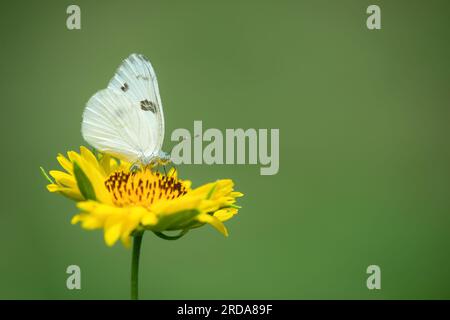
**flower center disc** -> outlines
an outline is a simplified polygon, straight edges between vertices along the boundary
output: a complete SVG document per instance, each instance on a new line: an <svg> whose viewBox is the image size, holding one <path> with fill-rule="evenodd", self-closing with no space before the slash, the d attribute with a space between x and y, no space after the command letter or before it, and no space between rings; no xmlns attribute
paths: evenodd
<svg viewBox="0 0 450 320"><path fill-rule="evenodd" d="M112 196L114 204L121 207L133 205L139 205L147 207L158 201L175 199L187 193L187 188L182 182L173 177L164 175L158 172L153 172L147 168L143 170L131 172L119 171L113 172L105 181L105 186Z"/></svg>

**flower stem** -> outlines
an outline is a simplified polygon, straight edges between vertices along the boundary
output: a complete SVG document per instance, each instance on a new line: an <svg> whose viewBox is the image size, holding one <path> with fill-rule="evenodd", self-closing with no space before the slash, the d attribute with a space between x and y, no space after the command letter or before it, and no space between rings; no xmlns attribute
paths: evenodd
<svg viewBox="0 0 450 320"><path fill-rule="evenodd" d="M138 280L139 266L140 250L142 241L143 233L144 232L141 232L134 235L133 240L132 262L131 269L131 299L134 300L138 300Z"/></svg>

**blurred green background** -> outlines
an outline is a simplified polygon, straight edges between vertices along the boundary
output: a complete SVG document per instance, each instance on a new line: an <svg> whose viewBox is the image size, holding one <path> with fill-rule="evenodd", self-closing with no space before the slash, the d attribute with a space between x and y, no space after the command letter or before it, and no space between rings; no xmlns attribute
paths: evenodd
<svg viewBox="0 0 450 320"><path fill-rule="evenodd" d="M134 51L150 57L158 76L166 119L165 150L171 150L170 132L181 127L193 130L193 120L202 120L204 128L280 128L280 172L274 176L261 176L256 165L180 165L181 175L199 184L219 178L231 178L245 195L239 215L227 223L231 237L225 238L208 226L195 230L179 241L164 241L149 233L144 238L141 266L141 297L145 299L349 299L371 299L450 298L450 233L449 56L449 1L274 1L17 1L2 4L1 15L2 168L0 228L0 299L128 299L129 293L130 251L119 244L112 248L105 247L102 231L86 231L69 223L72 215L77 212L73 202L47 192L39 168L57 169L56 153L78 148L83 142L80 132L81 113L89 97L105 86L122 60ZM382 267L382 290L369 291L366 286L366 267L374 263ZM82 30L66 30L66 7L73 2L81 7ZM82 290L66 290L66 267L72 263L81 266ZM378 3L382 13L382 30L371 31L366 28L366 7Z"/></svg>

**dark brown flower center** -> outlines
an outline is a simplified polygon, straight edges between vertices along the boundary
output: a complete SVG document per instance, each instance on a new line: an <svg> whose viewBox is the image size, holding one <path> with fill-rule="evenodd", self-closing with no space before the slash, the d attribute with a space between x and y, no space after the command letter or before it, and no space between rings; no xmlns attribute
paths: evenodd
<svg viewBox="0 0 450 320"><path fill-rule="evenodd" d="M105 186L112 196L114 204L118 206L140 205L147 207L158 201L175 199L187 193L188 189L183 182L171 176L167 176L157 172L153 172L149 169L133 172L117 171L112 173L105 181Z"/></svg>

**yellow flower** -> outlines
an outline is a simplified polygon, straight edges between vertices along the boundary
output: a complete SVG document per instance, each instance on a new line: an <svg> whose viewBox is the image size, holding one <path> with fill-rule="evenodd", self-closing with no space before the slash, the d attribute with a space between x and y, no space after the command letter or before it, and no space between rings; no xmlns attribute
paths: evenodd
<svg viewBox="0 0 450 320"><path fill-rule="evenodd" d="M111 246L119 239L129 247L132 233L150 230L159 236L168 239L175 239L185 234L189 230L208 223L224 235L229 235L223 223L233 217L238 211L239 207L235 205L236 198L243 195L233 190L233 181L229 179L221 180L192 189L190 181L179 179L176 170L172 168L166 175L147 167L139 171L131 171L129 163L114 159L105 154L99 154L97 158L91 151L84 147L80 147L80 154L73 151L68 152L68 159L60 154L57 159L65 171L49 171L50 175L54 178L54 182L46 186L50 192L58 192L78 202L77 206L81 212L73 217L72 221L73 225L79 222L84 229L104 229L104 236L106 244ZM181 230L180 234L174 237L166 236L164 231Z"/></svg>

